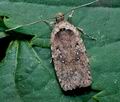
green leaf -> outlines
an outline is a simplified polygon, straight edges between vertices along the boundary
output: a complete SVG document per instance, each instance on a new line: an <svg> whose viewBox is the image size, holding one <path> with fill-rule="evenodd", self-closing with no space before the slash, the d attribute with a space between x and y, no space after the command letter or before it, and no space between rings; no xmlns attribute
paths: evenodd
<svg viewBox="0 0 120 102"><path fill-rule="evenodd" d="M119 65L120 67L119 58L120 54L119 49L120 45L120 41L115 43L114 43L101 47L94 48L89 51L91 53L91 57L90 60L91 58L90 62L91 61L93 77L94 83L92 84L92 88L95 90L101 90L101 92L97 94L92 98L94 98L100 101L101 102L119 102L120 96L120 91L119 93L120 87L119 88L120 84L120 80L119 76L120 78Z"/></svg>
<svg viewBox="0 0 120 102"><path fill-rule="evenodd" d="M33 46L37 46L45 48L50 48L50 39L48 38L44 38L34 37L31 41L31 45Z"/></svg>
<svg viewBox="0 0 120 102"><path fill-rule="evenodd" d="M15 43L11 43L9 47L7 55L4 60L0 63L0 98L2 101L3 102L22 102L20 98L18 93L17 92L15 81L15 74L17 63L17 56L18 46L17 42Z"/></svg>
<svg viewBox="0 0 120 102"><path fill-rule="evenodd" d="M0 32L0 38L3 38L7 36L4 32Z"/></svg>
<svg viewBox="0 0 120 102"><path fill-rule="evenodd" d="M75 0L77 1L70 0L64 1L66 0L49 0L51 1L45 0L0 0L1 1L7 1L15 3L13 2L18 2L33 3L39 4L52 5L66 5L71 6L76 5L74 6L79 5L80 5L90 2L94 1L92 0ZM120 1L118 0L104 0L106 1L99 0L99 4L93 4L96 5L101 5L99 6L103 5L104 7L106 6L110 7L108 6L112 7L116 6L114 7L119 6L120 6Z"/></svg>
<svg viewBox="0 0 120 102"><path fill-rule="evenodd" d="M20 35L24 38L25 34L32 35L36 36L29 42L27 41L23 41L24 39L19 39L19 41L12 41L7 51L6 56L0 64L0 99L3 102L49 102L47 101L54 102L119 102L120 98L120 94L119 89L120 91L120 87L119 58L120 54L119 50L120 46L120 32L119 25L120 17L119 0L109 1L108 0L104 1L100 1L94 5L76 10L74 14L72 19L73 25L81 27L87 34L96 38L96 42L84 36L82 36L84 39L88 54L90 57L90 63L92 72L93 82L90 90L86 91L83 93L76 95L67 95L61 91L59 84L55 75L54 66L50 63L51 59L50 42L49 44L51 34L51 30L48 25L42 22L28 26L25 25L34 21L42 19L46 20L46 18L54 17L58 12L64 12L64 13L74 6L76 5L83 4L83 2L88 2L88 0L84 1L79 1L79 3L72 0L66 1L65 2L61 1L54 1L56 2L45 0L37 1L17 0L19 1L11 0L8 2L8 0L5 2L0 2L0 15L9 17L4 19L4 23L6 27L11 28L19 26L24 26L17 29L11 34ZM11 38L13 36L8 32ZM50 22L55 20L49 19ZM31 47L32 44L35 47ZM67 19L68 14L65 18Z"/></svg>
<svg viewBox="0 0 120 102"><path fill-rule="evenodd" d="M6 26L4 24L4 20L3 22L4 17L0 16L0 40L3 38L9 36L4 32L6 28Z"/></svg>

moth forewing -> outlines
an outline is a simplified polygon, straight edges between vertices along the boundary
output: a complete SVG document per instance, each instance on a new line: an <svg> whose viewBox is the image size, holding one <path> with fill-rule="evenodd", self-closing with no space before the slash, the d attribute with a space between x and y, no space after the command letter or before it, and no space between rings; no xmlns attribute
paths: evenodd
<svg viewBox="0 0 120 102"><path fill-rule="evenodd" d="M58 22L57 21L52 32L51 37L51 44L52 56L56 73L58 79L61 86L61 87L64 91L71 90L78 88L90 86L91 82L91 76L89 63L88 58L86 54L86 50L83 42L80 36L81 35L79 31L71 24L63 19L60 20L60 16Z"/></svg>

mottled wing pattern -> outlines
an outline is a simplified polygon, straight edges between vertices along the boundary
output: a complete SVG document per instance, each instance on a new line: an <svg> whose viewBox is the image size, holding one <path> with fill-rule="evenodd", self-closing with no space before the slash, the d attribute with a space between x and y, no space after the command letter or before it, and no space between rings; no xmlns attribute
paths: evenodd
<svg viewBox="0 0 120 102"><path fill-rule="evenodd" d="M89 66L89 62L87 57L85 47L79 33L75 27L66 21L64 21L57 24L56 24L54 29L52 33L51 42L51 44L52 56L55 68L57 76L61 86L64 91L71 90L78 88L85 87L89 86L91 83L91 78Z"/></svg>

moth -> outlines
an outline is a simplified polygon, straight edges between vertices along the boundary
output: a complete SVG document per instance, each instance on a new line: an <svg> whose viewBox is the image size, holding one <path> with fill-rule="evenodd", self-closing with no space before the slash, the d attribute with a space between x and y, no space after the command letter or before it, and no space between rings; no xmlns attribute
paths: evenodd
<svg viewBox="0 0 120 102"><path fill-rule="evenodd" d="M79 31L76 27L64 19L64 14L62 13L58 13L57 17L56 15L56 21L53 30L51 34L51 48L53 61L57 77L59 81L61 87L64 91L73 90L77 88L87 87L91 85L92 81L91 73L90 70L89 59L88 59L85 46L81 37L81 35L83 32L80 28Z"/></svg>
<svg viewBox="0 0 120 102"><path fill-rule="evenodd" d="M61 86L64 91L72 90L78 88L90 86L91 82L92 84L89 62L86 52L86 50L82 39L80 35L81 35L81 32L78 31L76 27L75 27L71 24L68 21L64 20L64 14L61 13L60 12L56 18L56 23L52 32L51 37L51 46L52 56L54 64L54 65L59 82Z"/></svg>
<svg viewBox="0 0 120 102"><path fill-rule="evenodd" d="M86 50L85 46L81 37L81 35L83 32L80 28L79 31L76 27L66 20L64 18L64 14L62 13L58 13L58 14L56 17L56 21L53 28L51 35L51 45L52 57L56 73L57 77L61 87L64 91L73 90L77 88L87 87L91 85L92 81L91 73L90 69L89 60L87 56ZM91 4L98 1L99 0L94 1L83 5L73 8L72 11L80 7L83 7ZM40 22L38 21L36 22L32 22L34 23L23 25L26 26L30 25L32 24ZM14 28L6 30L7 31L13 30L20 27L15 27L17 28Z"/></svg>

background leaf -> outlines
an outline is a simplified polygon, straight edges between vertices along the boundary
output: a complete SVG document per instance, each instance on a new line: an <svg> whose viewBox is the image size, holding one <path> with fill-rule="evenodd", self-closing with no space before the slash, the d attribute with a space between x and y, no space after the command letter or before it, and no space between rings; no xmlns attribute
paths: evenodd
<svg viewBox="0 0 120 102"><path fill-rule="evenodd" d="M13 40L9 45L5 58L1 61L0 66L0 99L3 102L48 102L46 101L55 102L119 102L120 92L119 93L120 87L120 78L119 80L120 75L119 70L120 70L119 59L120 54L119 50L120 46L120 34L119 25L120 17L119 0L110 1L106 0L106 1L101 0L97 3L93 5L76 10L73 16L72 20L74 25L83 28L86 33L96 38L96 41L91 40L85 36L81 36L84 40L87 50L88 56L89 56L92 73L93 81L91 88L83 92L79 92L79 94L74 93L74 95L69 95L65 93L61 90L55 74L54 67L51 61L50 41L51 31L48 25L42 22L25 27L24 25L40 19L44 19L49 18L55 16L59 12L67 12L71 8L76 5L83 4L91 1L87 0L75 1L71 0L63 2L62 0L58 1L38 0L39 1L34 0L30 1L26 0L4 0L6 1L1 0L0 5L0 13L2 20L0 24L5 26L0 26L1 32L1 37L0 42L5 36L3 37L4 34L7 34L8 38L6 42ZM9 32L5 32L5 28L6 29L15 27L23 25L24 26ZM54 20L50 19L48 20L54 22ZM68 14L65 18L67 19Z"/></svg>

